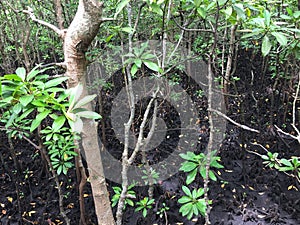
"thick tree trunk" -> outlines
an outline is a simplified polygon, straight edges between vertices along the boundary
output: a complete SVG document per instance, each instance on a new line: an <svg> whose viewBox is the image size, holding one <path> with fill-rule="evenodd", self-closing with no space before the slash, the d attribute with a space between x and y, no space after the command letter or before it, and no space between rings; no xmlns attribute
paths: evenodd
<svg viewBox="0 0 300 225"><path fill-rule="evenodd" d="M86 62L85 54L90 44L96 35L100 27L102 10L102 3L96 0L80 0L76 15L68 29L65 37L64 50L65 61L67 68L66 74L69 78L69 87L73 87L80 83L83 85L83 92L81 98L88 94L86 86L87 60ZM82 132L82 144L89 169L89 175L92 188L98 222L99 225L111 225L115 224L112 212L104 175L98 142L97 128L95 122L91 120L85 120ZM86 107L91 110L91 105L87 105Z"/></svg>

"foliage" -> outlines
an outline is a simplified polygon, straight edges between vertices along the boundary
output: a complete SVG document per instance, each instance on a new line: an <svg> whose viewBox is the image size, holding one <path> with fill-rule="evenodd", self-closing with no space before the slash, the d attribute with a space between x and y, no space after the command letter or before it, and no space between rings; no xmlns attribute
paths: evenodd
<svg viewBox="0 0 300 225"><path fill-rule="evenodd" d="M273 153L268 151L267 154L268 155L261 155L261 158L265 161L262 163L269 167L277 169L279 171L284 172L288 175L296 178L297 181L300 182L300 158L294 156L289 159L283 158L278 158L279 153Z"/></svg>
<svg viewBox="0 0 300 225"><path fill-rule="evenodd" d="M146 217L148 212L148 209L152 209L152 204L153 204L155 200L153 199L149 199L148 197L144 197L144 198L136 203L137 208L135 210L136 212L141 211L142 211L143 218L144 217Z"/></svg>
<svg viewBox="0 0 300 225"><path fill-rule="evenodd" d="M161 218L166 215L166 213L170 208L165 204L167 203L162 203L162 207L160 207L156 213L156 214L160 216L160 218Z"/></svg>
<svg viewBox="0 0 300 225"><path fill-rule="evenodd" d="M141 171L146 175L142 176L142 178L145 182L146 186L149 182L149 179L152 179L152 183L156 183L156 182L159 178L159 173L154 170L156 169L154 169L151 167L150 166L149 172L146 170Z"/></svg>
<svg viewBox="0 0 300 225"><path fill-rule="evenodd" d="M201 174L202 178L206 178L206 167L207 157L204 153L196 154L192 152L188 152L185 154L180 154L181 157L186 160L181 164L180 171L186 172L187 173L186 184L191 184L195 179L198 172ZM217 156L214 156L215 152L215 150L212 154L211 158L210 167L215 168L223 168L223 166L217 162L221 159ZM209 178L215 181L217 180L217 179L213 171L209 170Z"/></svg>
<svg viewBox="0 0 300 225"><path fill-rule="evenodd" d="M136 199L136 194L134 190L132 190L135 185L136 184L132 184L128 186L128 189L126 195L127 197L125 199L124 206L123 210L124 209L125 211L126 205L132 206L133 207L134 206L134 202L130 199L132 198ZM111 200L112 202L112 207L116 206L118 203L121 195L122 189L120 187L114 186L113 189L115 194L113 196Z"/></svg>
<svg viewBox="0 0 300 225"><path fill-rule="evenodd" d="M182 186L182 189L185 194L177 201L182 205L179 210L179 212L183 214L182 215L187 217L190 221L192 217L193 216L197 216L200 214L204 216L207 208L206 203L204 198L200 198L204 195L204 190L203 188L195 189L191 192L189 188L185 186ZM208 202L211 203L211 202L212 201Z"/></svg>
<svg viewBox="0 0 300 225"><path fill-rule="evenodd" d="M82 107L93 99L96 96L88 96L78 101L82 89L81 85L69 90L62 89L61 84L69 78L65 77L51 78L49 75L43 74L48 68L40 70L36 66L27 74L25 68L18 68L15 74L7 74L0 78L0 103L3 113L0 117L0 123L5 124L5 128L8 134L12 137L16 136L20 138L27 137L39 127L42 136L43 144L48 149L52 165L56 168L59 175L62 171L65 175L68 169L74 165L70 162L76 154L74 151L75 147L74 141L79 138L77 134L81 131L82 117L92 119L97 119L102 118L98 114L87 110ZM64 127L67 120L71 128Z"/></svg>

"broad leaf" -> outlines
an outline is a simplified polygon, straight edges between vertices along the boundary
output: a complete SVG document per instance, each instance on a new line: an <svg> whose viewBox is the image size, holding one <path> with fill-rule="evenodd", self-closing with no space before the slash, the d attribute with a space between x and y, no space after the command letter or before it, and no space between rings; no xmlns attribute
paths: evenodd
<svg viewBox="0 0 300 225"><path fill-rule="evenodd" d="M45 83L45 88L48 88L59 85L60 84L68 79L68 77L61 77L53 79L52 79L49 81Z"/></svg>
<svg viewBox="0 0 300 225"><path fill-rule="evenodd" d="M66 120L66 117L64 115L60 115L62 116L57 117L54 121L52 125L52 128L54 132L57 132L64 124Z"/></svg>
<svg viewBox="0 0 300 225"><path fill-rule="evenodd" d="M188 196L192 196L192 194L189 188L188 187L183 185L182 188L183 192Z"/></svg>
<svg viewBox="0 0 300 225"><path fill-rule="evenodd" d="M143 62L146 66L147 67L152 70L156 72L159 72L159 66L157 65L158 64L150 61L145 61Z"/></svg>
<svg viewBox="0 0 300 225"><path fill-rule="evenodd" d="M21 104L25 107L33 100L34 96L32 95L27 95L20 97L20 99L19 100Z"/></svg>
<svg viewBox="0 0 300 225"><path fill-rule="evenodd" d="M16 72L16 76L17 74L19 78L20 77L22 81L25 81L26 73L26 72L25 68L21 67L20 67L18 68L17 68Z"/></svg>
<svg viewBox="0 0 300 225"><path fill-rule="evenodd" d="M98 119L102 118L98 113L91 111L82 111L75 114L77 115L77 116L86 118L91 119Z"/></svg>
<svg viewBox="0 0 300 225"><path fill-rule="evenodd" d="M42 120L46 118L49 114L51 112L50 110L46 110L37 115L35 119L32 121L30 129L30 132L32 132L41 124Z"/></svg>
<svg viewBox="0 0 300 225"><path fill-rule="evenodd" d="M273 35L280 44L282 46L288 45L287 44L288 41L287 38L283 33L279 32L272 32L271 34Z"/></svg>
<svg viewBox="0 0 300 225"><path fill-rule="evenodd" d="M79 108L82 106L83 106L92 101L97 95L95 94L93 95L88 95L84 97L75 104L74 109Z"/></svg>
<svg viewBox="0 0 300 225"><path fill-rule="evenodd" d="M264 36L262 43L262 49L261 47L262 55L264 56L268 55L270 51L272 46L268 36L266 36L268 35Z"/></svg>
<svg viewBox="0 0 300 225"><path fill-rule="evenodd" d="M186 184L188 185L192 183L194 181L197 174L197 169L194 169L192 172L188 173L186 180Z"/></svg>

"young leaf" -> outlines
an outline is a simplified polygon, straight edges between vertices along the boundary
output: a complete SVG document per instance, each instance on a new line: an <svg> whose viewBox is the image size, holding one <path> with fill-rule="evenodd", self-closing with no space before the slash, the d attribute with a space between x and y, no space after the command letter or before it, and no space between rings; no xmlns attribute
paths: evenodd
<svg viewBox="0 0 300 225"><path fill-rule="evenodd" d="M80 107L85 105L93 100L97 95L95 94L93 95L88 95L83 98L78 102L76 103L73 109L80 108Z"/></svg>
<svg viewBox="0 0 300 225"><path fill-rule="evenodd" d="M19 77L23 80L21 81L25 81L26 73L26 72L25 68L21 67L17 68L16 73L17 76L18 74L18 78Z"/></svg>
<svg viewBox="0 0 300 225"><path fill-rule="evenodd" d="M82 111L75 114L77 115L77 116L86 118L91 119L98 119L102 118L101 115L98 114L98 113L91 111Z"/></svg>
<svg viewBox="0 0 300 225"><path fill-rule="evenodd" d="M262 49L261 47L262 54L264 57L268 55L270 51L272 46L268 36L266 36L268 35L264 36L262 43Z"/></svg>

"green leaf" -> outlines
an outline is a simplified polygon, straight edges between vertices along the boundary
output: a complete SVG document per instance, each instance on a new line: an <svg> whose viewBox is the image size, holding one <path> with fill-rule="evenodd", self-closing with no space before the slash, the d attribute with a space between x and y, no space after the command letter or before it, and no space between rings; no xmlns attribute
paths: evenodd
<svg viewBox="0 0 300 225"><path fill-rule="evenodd" d="M200 0L194 0L194 4L197 9L200 5L202 1Z"/></svg>
<svg viewBox="0 0 300 225"><path fill-rule="evenodd" d="M136 59L135 58L134 63L138 68L141 68L142 64L142 60L140 59Z"/></svg>
<svg viewBox="0 0 300 225"><path fill-rule="evenodd" d="M93 100L97 95L95 94L93 95L88 95L84 97L76 103L73 109L80 108L80 107L85 105Z"/></svg>
<svg viewBox="0 0 300 225"><path fill-rule="evenodd" d="M284 165L289 167L293 167L292 163L288 160L284 158L279 161Z"/></svg>
<svg viewBox="0 0 300 225"><path fill-rule="evenodd" d="M224 10L225 16L226 14L226 19L228 19L232 14L232 12L233 10L231 6L229 7L228 7Z"/></svg>
<svg viewBox="0 0 300 225"><path fill-rule="evenodd" d="M158 64L150 61L143 61L143 62L146 66L147 67L152 70L156 72L159 72L159 68L160 69L158 65L156 65Z"/></svg>
<svg viewBox="0 0 300 225"><path fill-rule="evenodd" d="M265 9L264 14L264 18L265 24L268 28L270 25L271 19L271 15L269 11Z"/></svg>
<svg viewBox="0 0 300 225"><path fill-rule="evenodd" d="M129 34L134 32L134 29L130 27L123 27L122 29L121 27L121 31L128 33L129 33Z"/></svg>
<svg viewBox="0 0 300 225"><path fill-rule="evenodd" d="M131 72L130 70L131 76L134 76L138 70L138 68L136 64L133 64L131 68Z"/></svg>
<svg viewBox="0 0 300 225"><path fill-rule="evenodd" d="M41 124L42 120L46 118L49 114L51 112L50 110L46 110L37 115L35 119L32 121L30 129L30 132L32 132Z"/></svg>
<svg viewBox="0 0 300 225"><path fill-rule="evenodd" d="M13 113L18 114L21 112L22 108L22 104L18 103L19 104L14 105L13 109Z"/></svg>
<svg viewBox="0 0 300 225"><path fill-rule="evenodd" d="M26 81L29 81L33 78L38 74L41 72L38 70L37 71L38 66L37 66L31 70L27 75L26 77Z"/></svg>
<svg viewBox="0 0 300 225"><path fill-rule="evenodd" d="M195 167L196 169L198 165L196 163L189 161L187 161L181 164L183 165L180 167L180 171L189 172L195 169Z"/></svg>
<svg viewBox="0 0 300 225"><path fill-rule="evenodd" d="M60 115L62 116L57 117L54 121L52 125L52 128L54 132L57 132L64 124L66 120L66 117L64 115Z"/></svg>
<svg viewBox="0 0 300 225"><path fill-rule="evenodd" d="M197 8L197 12L204 20L206 17L207 13L205 8L201 7Z"/></svg>
<svg viewBox="0 0 300 225"><path fill-rule="evenodd" d="M209 178L214 181L217 181L217 178L213 172L214 171L209 171Z"/></svg>
<svg viewBox="0 0 300 225"><path fill-rule="evenodd" d="M56 86L60 84L68 79L68 77L57 77L59 78L55 78L45 83L45 89Z"/></svg>
<svg viewBox="0 0 300 225"><path fill-rule="evenodd" d="M126 5L131 1L129 0L123 0L117 5L116 10L116 12L114 16L114 19L116 19L118 15L123 9L125 6L126 8Z"/></svg>
<svg viewBox="0 0 300 225"><path fill-rule="evenodd" d="M184 204L191 201L191 198L187 196L182 196L179 200L178 198L178 203Z"/></svg>
<svg viewBox="0 0 300 225"><path fill-rule="evenodd" d="M188 185L192 183L195 179L197 174L197 169L194 169L192 172L188 173L186 180L186 184Z"/></svg>
<svg viewBox="0 0 300 225"><path fill-rule="evenodd" d="M9 80L22 81L22 80L18 75L14 74L7 74L9 75L4 75L4 79L7 80ZM1 80L1 76L0 78Z"/></svg>
<svg viewBox="0 0 300 225"><path fill-rule="evenodd" d="M273 35L280 44L282 46L286 46L288 41L287 38L283 33L279 32L272 32L271 34Z"/></svg>
<svg viewBox="0 0 300 225"><path fill-rule="evenodd" d="M191 197L192 195L192 194L189 188L188 187L183 185L182 188L183 191L186 195Z"/></svg>
<svg viewBox="0 0 300 225"><path fill-rule="evenodd" d="M75 114L77 115L77 116L86 118L91 119L98 119L102 118L101 115L98 114L98 113L91 111L82 111Z"/></svg>
<svg viewBox="0 0 300 225"><path fill-rule="evenodd" d="M19 78L20 77L22 81L25 81L26 73L26 72L25 68L21 67L20 67L16 69L16 76L17 74Z"/></svg>
<svg viewBox="0 0 300 225"><path fill-rule="evenodd" d="M144 218L145 217L147 216L147 210L148 209L144 208L142 213Z"/></svg>
<svg viewBox="0 0 300 225"><path fill-rule="evenodd" d="M34 96L32 95L27 95L20 97L20 99L19 100L21 104L25 107L33 100Z"/></svg>
<svg viewBox="0 0 300 225"><path fill-rule="evenodd" d="M262 47L261 48L262 54L264 57L268 55L270 51L272 46L268 36L266 36L268 35L264 36L262 43Z"/></svg>
<svg viewBox="0 0 300 225"><path fill-rule="evenodd" d="M184 205L180 207L179 212L181 212L183 216L185 216L189 214L190 212L194 212L192 210L193 205L190 201L190 203L184 204Z"/></svg>

